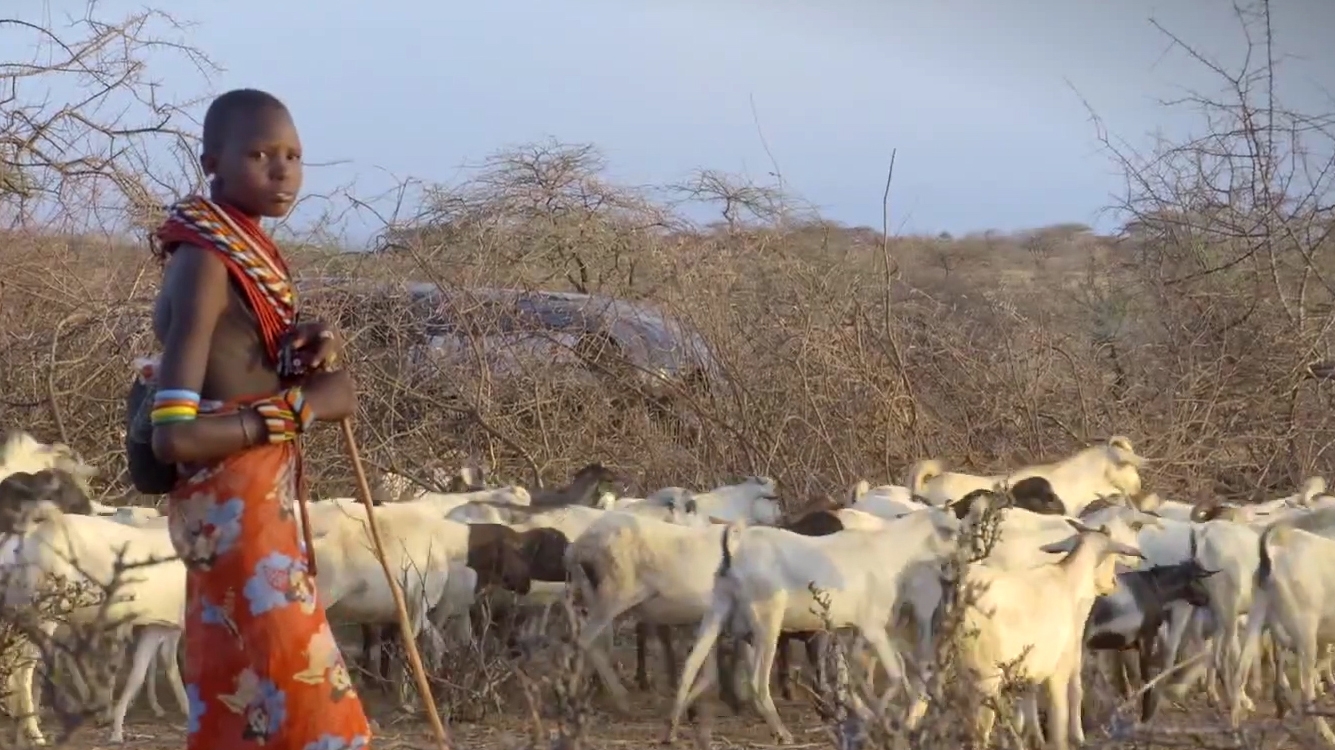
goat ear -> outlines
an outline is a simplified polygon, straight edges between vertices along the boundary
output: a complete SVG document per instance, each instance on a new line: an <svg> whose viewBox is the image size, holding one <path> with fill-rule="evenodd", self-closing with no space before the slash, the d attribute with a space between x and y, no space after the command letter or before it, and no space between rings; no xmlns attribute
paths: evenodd
<svg viewBox="0 0 1335 750"><path fill-rule="evenodd" d="M870 483L865 479L860 479L852 488L849 494L846 507L851 507L856 505L870 490Z"/></svg>
<svg viewBox="0 0 1335 750"><path fill-rule="evenodd" d="M1113 554L1128 556L1140 559L1144 559L1143 553L1138 549L1129 545L1123 544L1119 542L1110 542L1108 548L1110 553Z"/></svg>
<svg viewBox="0 0 1335 750"><path fill-rule="evenodd" d="M1082 533L1095 531L1096 530L1075 519L1069 518L1065 518L1066 522L1079 533Z"/></svg>
<svg viewBox="0 0 1335 750"><path fill-rule="evenodd" d="M1152 527L1158 529L1164 529L1161 516L1155 513L1142 512L1138 513L1138 520L1142 525L1142 527Z"/></svg>
<svg viewBox="0 0 1335 750"><path fill-rule="evenodd" d="M1047 553L1063 554L1068 553L1075 547L1075 538L1069 538L1064 540L1043 545L1040 550Z"/></svg>
<svg viewBox="0 0 1335 750"><path fill-rule="evenodd" d="M711 515L708 518L710 523L714 525L726 525L730 522Z"/></svg>

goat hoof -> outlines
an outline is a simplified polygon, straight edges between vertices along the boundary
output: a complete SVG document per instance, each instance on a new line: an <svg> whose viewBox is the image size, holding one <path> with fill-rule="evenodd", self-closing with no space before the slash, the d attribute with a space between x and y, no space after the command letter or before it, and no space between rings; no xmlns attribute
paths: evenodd
<svg viewBox="0 0 1335 750"><path fill-rule="evenodd" d="M778 745L789 745L794 744L794 737L790 732L784 731L775 735L776 740Z"/></svg>

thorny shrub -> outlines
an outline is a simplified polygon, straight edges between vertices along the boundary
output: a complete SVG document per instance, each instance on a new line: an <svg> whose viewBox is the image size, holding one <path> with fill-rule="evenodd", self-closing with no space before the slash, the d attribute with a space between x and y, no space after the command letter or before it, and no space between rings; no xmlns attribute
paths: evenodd
<svg viewBox="0 0 1335 750"><path fill-rule="evenodd" d="M47 741L62 744L89 722L99 723L109 719L115 702L118 675L122 676L129 623L111 610L114 604L125 600L124 585L138 575L135 571L158 561L150 560L130 564L119 560L114 563L110 580L97 584L81 574L76 581L53 575L42 579L38 588L31 588L32 581L21 568L0 572L0 591L10 592L0 599L0 708L14 721L14 743L27 743L17 710L17 692L25 688L11 679L23 665L34 665L33 695L40 710L46 708L41 724ZM74 569L82 570L76 558L68 560ZM12 599L21 591L22 599Z"/></svg>

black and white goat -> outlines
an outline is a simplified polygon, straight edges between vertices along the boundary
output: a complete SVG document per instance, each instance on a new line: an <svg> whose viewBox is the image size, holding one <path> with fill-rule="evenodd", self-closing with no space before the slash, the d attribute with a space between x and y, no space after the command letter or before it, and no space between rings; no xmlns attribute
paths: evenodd
<svg viewBox="0 0 1335 750"><path fill-rule="evenodd" d="M1168 618L1168 605L1180 600L1195 607L1209 607L1210 600L1203 580L1219 571L1206 570L1196 559L1196 538L1193 530L1191 540L1192 555L1181 563L1157 566L1118 574L1115 592L1097 598L1086 623L1084 638L1087 648L1097 651L1138 652L1138 665L1142 684L1148 685L1154 678L1155 654L1161 628ZM1151 721L1157 709L1158 689L1148 687L1141 698L1141 721ZM1130 696L1129 684L1125 674L1125 653L1117 653L1114 676L1120 684L1124 696Z"/></svg>

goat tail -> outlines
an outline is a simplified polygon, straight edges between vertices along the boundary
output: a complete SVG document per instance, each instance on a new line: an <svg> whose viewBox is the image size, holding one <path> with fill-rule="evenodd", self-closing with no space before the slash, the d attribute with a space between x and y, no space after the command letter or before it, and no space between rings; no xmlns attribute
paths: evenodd
<svg viewBox="0 0 1335 750"><path fill-rule="evenodd" d="M577 551L577 547L573 544L568 547L564 556L564 561L568 578L577 602L587 607L591 605L594 600L598 586L598 569L588 561L581 558Z"/></svg>
<svg viewBox="0 0 1335 750"><path fill-rule="evenodd" d="M926 483L944 474L946 466L939 460L928 459L917 462L911 467L908 478L908 485L912 495L918 496L924 493Z"/></svg>
<svg viewBox="0 0 1335 750"><path fill-rule="evenodd" d="M725 577L731 569L736 552L740 543L742 534L746 526L745 521L740 519L725 526L721 538L722 559L715 577Z"/></svg>
<svg viewBox="0 0 1335 750"><path fill-rule="evenodd" d="M1276 525L1271 525L1260 535L1258 543L1258 564L1254 576L1254 585L1259 588L1266 588L1273 574L1273 563L1269 551L1268 541L1273 533L1281 533L1281 539L1276 539L1277 542L1282 541L1282 535L1283 527Z"/></svg>

